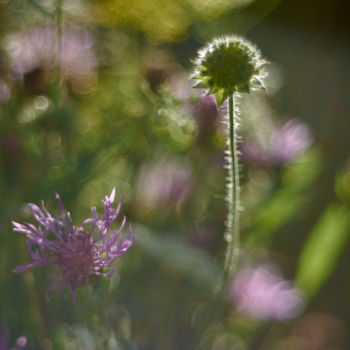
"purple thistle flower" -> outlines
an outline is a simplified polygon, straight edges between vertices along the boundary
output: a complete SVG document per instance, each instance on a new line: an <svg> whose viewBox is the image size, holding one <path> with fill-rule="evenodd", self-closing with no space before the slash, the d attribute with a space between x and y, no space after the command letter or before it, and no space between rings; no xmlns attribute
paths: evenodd
<svg viewBox="0 0 350 350"><path fill-rule="evenodd" d="M69 212L65 211L62 201L57 193L56 195L61 213L61 215L55 218L49 213L42 201L42 210L34 204L29 204L29 208L33 216L39 223L38 227L29 223L21 224L13 222L14 230L27 236L28 255L34 260L31 264L14 267L13 271L19 273L35 267L50 265L57 265L59 269L59 276L48 276L54 283L49 287L46 295L48 300L48 291L59 287L62 293L67 286L75 304L76 302L76 288L88 284L93 276L102 276L110 278L115 270L112 266L113 262L125 253L133 243L135 238L130 224L129 229L129 234L122 239L118 240L124 228L126 221L125 215L117 232L110 228L117 218L121 208L121 198L116 209L111 208L115 197L115 187L110 196L103 201L104 213L103 217L99 218L96 211L96 207L91 207L92 217L87 219L79 226L74 226ZM91 226L89 231L88 226Z"/></svg>

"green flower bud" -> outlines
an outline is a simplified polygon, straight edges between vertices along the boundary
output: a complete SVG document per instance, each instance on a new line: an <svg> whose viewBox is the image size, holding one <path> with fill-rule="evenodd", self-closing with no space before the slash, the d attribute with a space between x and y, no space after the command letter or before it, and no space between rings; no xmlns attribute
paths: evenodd
<svg viewBox="0 0 350 350"><path fill-rule="evenodd" d="M198 52L198 57L195 61L196 68L192 79L198 80L196 87L208 89L208 94L215 94L216 101L218 108L228 96L236 92L250 92L251 89L264 89L263 79L266 75L262 68L267 62L261 56L259 50L252 44L240 37L236 36L228 36L221 38L215 39Z"/></svg>

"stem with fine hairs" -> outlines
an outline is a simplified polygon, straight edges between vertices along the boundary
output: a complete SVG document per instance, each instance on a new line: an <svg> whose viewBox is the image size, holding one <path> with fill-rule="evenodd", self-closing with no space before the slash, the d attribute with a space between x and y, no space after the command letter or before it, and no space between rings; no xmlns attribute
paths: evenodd
<svg viewBox="0 0 350 350"><path fill-rule="evenodd" d="M228 99L228 122L229 132L227 156L226 157L228 168L227 198L228 204L227 229L225 236L228 243L225 260L224 273L224 283L226 282L231 272L234 270L237 263L239 251L239 209L240 205L239 194L240 189L239 184L238 152L237 149L237 135L236 130L238 125L237 120L238 109L236 105L237 103L238 93L232 93Z"/></svg>

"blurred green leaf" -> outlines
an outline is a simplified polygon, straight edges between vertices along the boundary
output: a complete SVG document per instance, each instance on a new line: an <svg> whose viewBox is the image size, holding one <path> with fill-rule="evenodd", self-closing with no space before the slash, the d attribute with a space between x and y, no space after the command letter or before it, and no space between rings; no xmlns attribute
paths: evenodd
<svg viewBox="0 0 350 350"><path fill-rule="evenodd" d="M28 0L28 1L31 5L37 9L45 15L49 16L53 16L53 13L51 12L44 6L39 2L36 0Z"/></svg>
<svg viewBox="0 0 350 350"><path fill-rule="evenodd" d="M344 170L338 172L337 177L336 175L335 190L336 194L340 201L345 203L350 204L350 169L342 169Z"/></svg>
<svg viewBox="0 0 350 350"><path fill-rule="evenodd" d="M343 206L334 204L330 204L323 214L314 228L308 237L305 243L300 256L299 261L296 279L296 285L304 290L309 298L313 296L320 288L330 275L335 267L339 256L349 235L350 219L349 210Z"/></svg>
<svg viewBox="0 0 350 350"><path fill-rule="evenodd" d="M133 224L133 229L137 234L136 243L140 244L145 251L154 257L160 258L160 260L167 263L173 269L179 272L191 275L194 279L211 287L211 288L215 288L216 284L219 279L221 273L219 268L212 260L208 254L198 248L192 247L183 242L177 240L173 238L169 238L169 234L165 234L161 236L151 233L146 227Z"/></svg>
<svg viewBox="0 0 350 350"><path fill-rule="evenodd" d="M274 234L278 230L289 221L294 215L308 204L307 199L304 192L320 172L320 163L319 155L314 150L305 155L303 161L292 164L285 171L282 176L283 187L275 192L266 202L256 214L255 222L253 225L255 229L250 233L247 244L266 244L267 246Z"/></svg>

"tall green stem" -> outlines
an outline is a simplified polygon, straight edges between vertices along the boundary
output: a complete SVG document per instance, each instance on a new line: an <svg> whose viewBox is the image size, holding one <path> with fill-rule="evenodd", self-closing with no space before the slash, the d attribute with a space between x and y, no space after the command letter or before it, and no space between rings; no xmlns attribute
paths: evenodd
<svg viewBox="0 0 350 350"><path fill-rule="evenodd" d="M228 145L228 151L227 156L229 176L227 187L228 215L227 220L227 231L225 236L228 243L225 261L224 274L224 283L225 283L230 273L237 262L239 250L239 172L238 163L237 140L235 117L235 114L239 112L235 105L237 102L237 94L235 93L229 96L228 117L229 134Z"/></svg>
<svg viewBox="0 0 350 350"><path fill-rule="evenodd" d="M207 89L209 94L214 94L217 106L220 107L227 97L229 101L227 123L229 128L227 156L226 158L229 171L227 189L228 213L226 225L227 229L225 236L228 244L222 281L220 288L221 292L229 277L233 268L237 268L239 249L239 212L240 208L239 195L239 176L236 128L239 110L237 106L237 102L240 92L248 92L253 89L264 88L263 80L266 74L263 69L266 62L261 56L260 52L251 44L239 36L227 36L222 38L214 39L198 52L198 56L195 62L196 68L192 77L199 82L195 87Z"/></svg>

